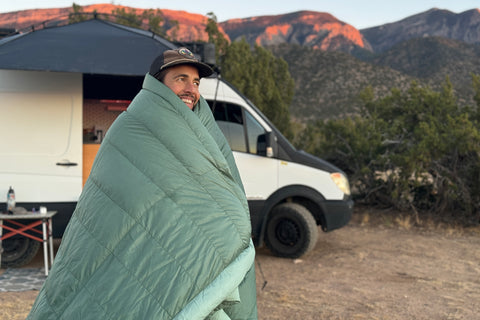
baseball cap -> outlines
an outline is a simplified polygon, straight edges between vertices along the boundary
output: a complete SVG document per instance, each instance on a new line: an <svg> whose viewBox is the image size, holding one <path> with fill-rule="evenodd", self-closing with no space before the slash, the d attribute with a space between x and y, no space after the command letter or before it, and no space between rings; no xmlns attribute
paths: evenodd
<svg viewBox="0 0 480 320"><path fill-rule="evenodd" d="M210 76L213 72L212 68L206 64L199 61L189 49L183 47L178 49L168 50L165 51L155 59L151 65L149 73L153 76L157 78L160 73L166 69L170 67L182 64L189 64L195 66L198 70L200 78L206 77Z"/></svg>

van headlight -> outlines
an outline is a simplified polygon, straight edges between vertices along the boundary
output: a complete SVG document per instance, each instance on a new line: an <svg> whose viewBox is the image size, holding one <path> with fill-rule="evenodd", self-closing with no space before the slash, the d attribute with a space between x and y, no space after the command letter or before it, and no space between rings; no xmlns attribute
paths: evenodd
<svg viewBox="0 0 480 320"><path fill-rule="evenodd" d="M334 172L335 173L331 173L330 176L333 181L342 192L347 195L350 195L350 189L348 180L342 173Z"/></svg>

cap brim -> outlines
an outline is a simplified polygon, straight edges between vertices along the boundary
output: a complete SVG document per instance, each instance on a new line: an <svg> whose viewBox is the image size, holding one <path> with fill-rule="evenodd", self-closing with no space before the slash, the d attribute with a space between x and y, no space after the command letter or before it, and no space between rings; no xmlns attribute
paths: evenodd
<svg viewBox="0 0 480 320"><path fill-rule="evenodd" d="M185 64L193 65L194 66L198 69L200 78L207 77L213 74L213 69L209 66L208 65L201 62L195 61L190 60L192 59L180 59L171 62L164 65L160 68L160 71L176 65Z"/></svg>

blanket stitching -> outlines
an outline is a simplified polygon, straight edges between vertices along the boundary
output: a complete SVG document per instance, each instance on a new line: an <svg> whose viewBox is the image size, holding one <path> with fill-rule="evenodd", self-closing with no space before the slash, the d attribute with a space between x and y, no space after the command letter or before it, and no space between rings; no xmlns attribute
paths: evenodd
<svg viewBox="0 0 480 320"><path fill-rule="evenodd" d="M188 166L184 168L191 173L192 177L197 177L195 180L201 185L203 190L208 193L211 199L221 211L226 213L226 217L230 220L233 226L237 231L236 233L241 243L246 243L242 239L237 224L232 219L231 214L227 213L230 211L225 206L215 199L202 182L202 179L197 178L214 170L213 168L209 171L205 172L201 175L194 173ZM183 209L174 201L172 196L175 192L171 190L167 191L150 179L150 177L137 165L135 163L134 159L130 159L129 155L125 153L112 141L108 138L108 143L120 153L134 168L155 185L158 189L163 191L166 196L174 203L176 204L179 209L183 211ZM123 115L124 117L124 121L128 121L128 118L143 125L142 127L150 132L152 136L163 145L166 143L148 127L144 123L143 121L130 112L126 111ZM204 234L189 214L186 214L191 225L201 233L199 234ZM212 242L212 238L206 236L204 237L218 253L218 247ZM245 208L243 204L235 193L233 193L234 196L238 201L241 207ZM166 248L160 245L165 251L169 253L175 261L177 261L176 256L166 250ZM168 152L181 163L180 159L167 148ZM221 253L220 257L224 264L228 264L228 261L224 261L224 255ZM185 274L189 274L190 278L195 278L190 273L182 268ZM235 179L228 179L234 182L236 188L237 185ZM150 233L144 224L142 226L145 230ZM197 291L201 289L196 284L195 287ZM212 156L208 149L207 150L211 157ZM181 265L178 261L176 265ZM225 180L225 174L222 174ZM154 240L156 238L151 235Z"/></svg>
<svg viewBox="0 0 480 320"><path fill-rule="evenodd" d="M141 170L138 166L134 165L134 162L123 153L121 154L140 172L156 186L166 194L172 201L174 203L178 205L172 198L172 194L175 192L169 192L165 190L150 179L146 173ZM210 199L216 204L219 209L226 213L230 211L226 207L213 197L211 193L208 193L210 195ZM243 243L243 241L237 225L232 219L229 213L225 215L232 223L237 232L239 240ZM157 139L162 145L165 145L165 141L155 134L147 125L142 126L151 133L153 137ZM142 120L127 111L124 113L124 117L126 118L130 117L139 123L144 124ZM185 169L190 173L192 177L200 177L214 170L213 167L210 171L205 172L201 175L195 173L191 171L190 167L185 166ZM203 234L202 230L196 225L195 221L191 219L191 215L187 214L192 225L202 234ZM212 243L212 239L208 237L205 237L211 245L215 248L217 252L220 252L217 246ZM207 193L207 189L206 189L204 184L202 184L202 180L197 178L196 181L202 186L203 190ZM177 159L179 163L182 163L181 159L180 159L167 148L167 150L173 157ZM223 263L227 263L229 262L224 260L224 256L222 253L221 256ZM115 147L119 151L120 151L118 147L113 143L109 141L111 145ZM242 208L244 208L243 204L239 201ZM234 194L235 198L239 197L235 194ZM235 184L237 183L232 179ZM210 156L212 154L209 152Z"/></svg>
<svg viewBox="0 0 480 320"><path fill-rule="evenodd" d="M155 296L152 291L147 288L131 271L130 269L126 267L122 260L111 250L101 244L100 242L90 230L90 229L86 227L82 220L76 217L75 218L83 227L90 235L90 238L95 240L100 246L106 249L110 253L104 257L106 258L98 265L101 265L109 255L114 257L122 266L143 289L148 293L169 316L171 315L164 307L161 303ZM111 202L124 212L129 215L131 219L136 220L131 216L130 216L126 210L118 205L100 186L92 176L92 182L98 190L102 192ZM105 316L108 316L110 320L114 315L107 312L105 308L95 300L95 302L104 312ZM83 284L82 289L86 290L92 297L93 293ZM80 280L71 272L69 272L75 279ZM98 268L93 271L92 275L98 271ZM67 310L64 309L61 315ZM78 295L79 291L76 291L76 295ZM133 228L136 225L132 225ZM129 231L125 233L126 235Z"/></svg>
<svg viewBox="0 0 480 320"><path fill-rule="evenodd" d="M225 138L222 141L222 145L218 144L221 142L209 131L217 130L216 134L220 134L223 138L223 134L218 127L212 115L206 118L205 121L200 118L200 112L197 116L200 121L210 135L215 144L218 148L220 152L223 156L226 162L228 171L222 170L222 176L229 176L229 180L233 181L236 187L240 188L240 194L245 195L243 187L240 186L233 175L232 168L230 168L230 164L227 159L227 155L223 153L222 148L228 146L228 149L231 150ZM246 211L248 220L250 221L249 216L248 205L242 201L238 196L238 192L239 190L235 190L234 195L239 200L240 204ZM199 101L200 107L209 108L207 103L202 97ZM240 235L241 234L237 226L237 224L232 221L232 223L237 230L237 234ZM206 139L201 135L197 135L201 139L203 143L207 144L207 141L203 141ZM230 152L229 156L233 158L233 154ZM213 157L208 148L207 150L212 157ZM232 220L230 215L227 215L231 221ZM228 212L225 208L221 208L226 212ZM210 128L206 128L208 123ZM241 236L240 238L241 242L242 240ZM209 122L206 121L209 120Z"/></svg>
<svg viewBox="0 0 480 320"><path fill-rule="evenodd" d="M239 187L231 172L231 169L225 155L221 150L219 143L212 134L204 122L200 117L201 113L194 113L212 139L214 144L218 147L221 155L225 158L226 166L221 166L212 153L211 154L210 148L205 148L205 149L214 161L214 166L219 167L223 177L229 177L225 180L229 180L234 182L235 187ZM205 145L211 145L207 140L208 138L200 132L197 127L193 127L189 125L189 126L199 140ZM248 241L244 242L240 235L241 233L236 223L232 219L231 214L226 214L227 218L231 221L236 230L241 242L248 243ZM227 213L228 209L225 205L221 204L210 194L211 199L216 202L220 209ZM189 122L187 115L190 113L178 112L176 108L174 109L188 124ZM201 98L197 107L198 108L202 107L207 108L208 106L207 102ZM239 199L238 190L234 190L233 194L240 202L241 207L246 208L244 203ZM157 98L169 103L170 102L153 91L147 90ZM192 172L187 168L192 175L193 176L200 177L215 169L213 169L200 175L199 175ZM157 140L163 142L153 131L148 128L148 129ZM218 128L217 133L224 135ZM138 120L135 116L130 113L130 116ZM201 183L201 179L195 179L200 183ZM242 187L240 193L244 195ZM205 191L205 185L202 185ZM208 123L211 127L212 123ZM215 121L212 122L216 125ZM210 120L213 118L204 120Z"/></svg>
<svg viewBox="0 0 480 320"><path fill-rule="evenodd" d="M103 311L104 315L111 319L112 319L113 314L107 313L107 310L95 299L94 298L94 303L100 307ZM77 218L72 216L72 219L76 219L90 235L91 236L93 235L90 231L83 223L80 219ZM51 304L49 303L50 308L57 314L59 319L67 310L68 306L62 310L60 314L52 308ZM89 291L85 284L80 288L83 290L87 291L92 298L93 294L90 290ZM81 283L79 278L76 277L73 273L68 270L67 271L72 277L76 279L78 283ZM75 296L78 296L80 290L76 290L75 292ZM95 237L91 237L91 238L96 240L97 244L99 241ZM45 295L48 303L48 297L46 292ZM109 249L105 247L103 247L107 250L111 253ZM96 272L99 269L95 269L95 270L92 274ZM104 260L102 260L102 264ZM108 257L108 255L105 256Z"/></svg>
<svg viewBox="0 0 480 320"><path fill-rule="evenodd" d="M195 278L191 273L184 269L184 267L178 260L174 254L161 244L157 238L151 232L146 225L142 223L135 218L126 210L114 201L107 191L102 189L93 176L92 179L95 184L110 200L132 219L136 221L136 225L141 226L160 247L163 248L164 252L169 255L179 268L182 270L183 274L188 275L197 292L202 289L192 280ZM167 192L160 186L152 181L149 176L144 173L132 160L113 143L109 140L107 140L102 143L107 143L120 153L132 166L167 196L169 200L176 204L179 209L183 211L181 207L172 199L172 195L176 192ZM204 234L200 228L195 223L187 213L187 215L191 224L200 234ZM145 209L145 212L149 210L163 200L163 198L153 203L150 207ZM205 237L212 247L217 248L210 237ZM219 255L224 264L228 262L224 260L223 255ZM129 269L123 264L121 265L131 274L133 275ZM140 283L143 287L144 285L135 277L136 281ZM145 288L146 291L153 295L151 291ZM179 217L175 217L178 222ZM116 257L116 256L112 251L112 255ZM214 202L218 205L217 201ZM220 206L219 209L223 209ZM161 302L157 300L157 302Z"/></svg>

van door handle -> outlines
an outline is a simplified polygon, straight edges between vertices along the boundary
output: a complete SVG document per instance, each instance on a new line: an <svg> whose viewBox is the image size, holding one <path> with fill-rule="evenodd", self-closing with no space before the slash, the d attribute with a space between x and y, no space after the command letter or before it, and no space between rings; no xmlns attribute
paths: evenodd
<svg viewBox="0 0 480 320"><path fill-rule="evenodd" d="M64 162L57 162L56 165L59 166L76 166L79 164L72 162L66 161Z"/></svg>

